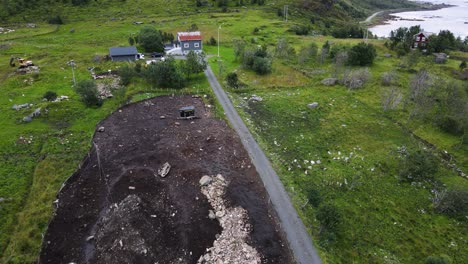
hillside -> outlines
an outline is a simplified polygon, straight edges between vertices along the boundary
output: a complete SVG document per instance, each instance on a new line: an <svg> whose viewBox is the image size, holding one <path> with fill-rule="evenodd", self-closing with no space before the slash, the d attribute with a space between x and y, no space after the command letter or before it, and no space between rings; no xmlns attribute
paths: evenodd
<svg viewBox="0 0 468 264"><path fill-rule="evenodd" d="M160 88L145 79L146 67L141 63L114 63L105 59L110 47L129 45L129 41L146 25L172 34L195 27L204 35L204 51L210 55L209 62L245 121L279 174L324 263L421 263L431 256L448 256L455 263L468 263L466 219L440 208L441 197L466 193L468 182L454 166L466 172L468 165L466 134L449 133L436 124L441 121L453 121L431 119L435 112L453 110L448 107L432 111L426 116L417 115L415 104L409 97L414 77L425 70L435 83L428 92L439 106L450 105L450 98L466 99L466 82L461 79L464 73L459 65L468 55L462 52L452 53L446 64L435 64L431 56L408 54L399 56L395 50L388 49L382 40L369 40L376 48L376 56L372 65L364 67L340 64L330 55L360 43L361 39L335 39L328 35L332 29L350 21L357 21L382 7L396 8L393 1L270 1L250 3L244 7L238 2L228 1L225 9L212 2L183 1L113 0L90 1L83 5L75 6L69 1L11 1L1 1L1 27L10 30L0 36L0 141L0 263L36 263L46 229L58 203L56 196L64 182L77 171L80 163L92 147L92 140L97 124L124 105L162 95L199 95L217 118L223 118L223 111L219 107L203 73L193 74L180 89ZM87 107L73 88L73 75L79 81L92 80L90 72L93 68L96 73L118 72L130 68L134 74L126 84L99 78L96 83L111 90L114 96L103 100L100 106ZM429 168L431 178L412 182L402 178L402 169L413 153L423 153L438 169ZM271 64L270 73L258 74L243 64L236 51L240 42L250 51L259 47ZM39 70L22 74L9 64L10 59L17 57L32 60ZM359 89L349 89L341 79L357 72L368 77ZM391 95L400 100L392 109L383 109L383 98ZM233 88L225 80L229 73L237 73L239 85ZM65 97L60 101L46 101L43 96L49 91ZM41 115L26 123L23 119L37 109L41 107ZM453 99L460 115L466 112L466 104ZM287 2L289 6L288 22L284 21L281 11ZM330 77L337 78L337 85L327 86L321 82ZM218 46L205 43L212 37L219 44L221 60L217 58ZM391 76L390 86L384 85L382 79ZM332 47L326 52L321 50L327 44ZM456 205L466 206L462 198ZM71 59L77 64L72 72ZM305 34L296 34L305 27ZM287 53L278 51L285 46ZM315 108L307 107L316 101Z"/></svg>

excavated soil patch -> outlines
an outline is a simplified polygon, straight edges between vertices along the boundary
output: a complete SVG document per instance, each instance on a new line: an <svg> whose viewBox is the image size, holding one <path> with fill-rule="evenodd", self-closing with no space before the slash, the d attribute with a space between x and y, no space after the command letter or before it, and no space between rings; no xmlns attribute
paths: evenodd
<svg viewBox="0 0 468 264"><path fill-rule="evenodd" d="M292 263L292 257L271 207L268 202L268 197L260 179L237 135L224 121L213 118L200 99L187 96L161 97L123 107L101 122L93 139L93 147L78 169L66 183L58 195L57 209L44 238L39 263L196 263L222 232L218 220L207 217L211 207L206 197L201 193L199 181L203 175L222 174L228 183L224 199L232 207L240 206L246 210L252 230L247 242L259 252L263 263ZM188 120L177 120L179 107L194 105L198 119ZM157 175L159 169L166 161L172 166L169 173L164 179Z"/></svg>

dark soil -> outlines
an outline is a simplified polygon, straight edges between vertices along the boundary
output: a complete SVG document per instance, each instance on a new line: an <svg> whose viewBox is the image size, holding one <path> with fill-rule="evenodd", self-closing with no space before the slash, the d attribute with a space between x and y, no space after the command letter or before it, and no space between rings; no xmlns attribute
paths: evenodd
<svg viewBox="0 0 468 264"><path fill-rule="evenodd" d="M224 121L213 118L200 99L187 96L161 97L123 107L96 126L105 127L105 131L96 133L93 139L94 146L77 171L66 183L58 195L57 209L45 235L39 263L195 263L221 232L218 221L208 219L209 203L200 190L199 181L203 175L223 174L229 183L225 198L231 206L241 206L247 210L253 229L249 243L261 254L263 263L292 263L292 257L268 200L267 194L259 177L237 135ZM178 120L178 108L190 105L195 106L198 119L188 120ZM164 178L157 176L157 171L167 161L173 166L169 174Z"/></svg>

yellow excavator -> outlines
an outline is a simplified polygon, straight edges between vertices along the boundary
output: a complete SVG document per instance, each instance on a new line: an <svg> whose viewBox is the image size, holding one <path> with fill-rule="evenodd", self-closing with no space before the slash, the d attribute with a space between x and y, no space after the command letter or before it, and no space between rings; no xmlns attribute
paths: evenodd
<svg viewBox="0 0 468 264"><path fill-rule="evenodd" d="M15 65L14 61L17 60L19 65L19 69L26 68L32 66L34 66L33 62L31 61L26 60L22 58L17 57L17 58L12 57L10 60L10 66L12 67L16 67L16 63Z"/></svg>

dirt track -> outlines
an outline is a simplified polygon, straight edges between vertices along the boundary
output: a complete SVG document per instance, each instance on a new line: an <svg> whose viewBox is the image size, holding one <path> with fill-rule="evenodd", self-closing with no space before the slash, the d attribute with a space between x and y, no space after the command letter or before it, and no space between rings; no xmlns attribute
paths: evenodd
<svg viewBox="0 0 468 264"><path fill-rule="evenodd" d="M104 127L104 132L96 132L94 138L95 146L78 171L71 177L58 195L58 208L45 235L39 263L195 263L221 232L218 221L208 219L209 203L200 191L199 180L204 175L222 174L229 183L225 197L230 206L240 206L248 211L249 220L253 228L249 242L262 256L262 263L292 263L291 255L281 234L263 186L238 137L223 121L211 118L200 99L185 97L161 97L124 107L101 122L97 127ZM178 107L194 105L200 119L190 120L177 120ZM155 176L159 167L168 161L173 167L166 178Z"/></svg>

